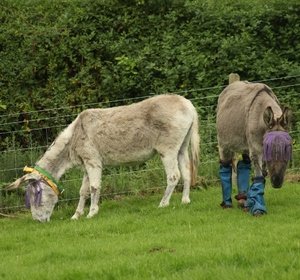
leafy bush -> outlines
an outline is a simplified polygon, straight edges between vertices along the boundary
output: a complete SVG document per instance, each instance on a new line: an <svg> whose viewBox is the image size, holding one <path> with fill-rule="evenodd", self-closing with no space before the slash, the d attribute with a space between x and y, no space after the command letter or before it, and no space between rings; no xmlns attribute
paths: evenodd
<svg viewBox="0 0 300 280"><path fill-rule="evenodd" d="M297 0L287 2L280 0L263 1L257 0L246 1L180 0L175 1L141 0L80 0L65 1L55 0L2 0L0 6L0 112L4 114L0 119L0 149L4 150L10 147L25 147L37 145L47 146L61 128L71 121L78 112L87 107L96 106L106 107L126 103L127 99L147 96L167 92L177 92L190 98L198 106L201 117L205 119L214 114L216 99L230 72L238 72L242 78L252 81L289 76L296 78L275 80L271 81L271 87L279 87L280 96L286 96L289 104L296 110L300 109L297 94L298 87L283 87L289 85L299 83L299 54L300 30L298 20L300 6Z"/></svg>

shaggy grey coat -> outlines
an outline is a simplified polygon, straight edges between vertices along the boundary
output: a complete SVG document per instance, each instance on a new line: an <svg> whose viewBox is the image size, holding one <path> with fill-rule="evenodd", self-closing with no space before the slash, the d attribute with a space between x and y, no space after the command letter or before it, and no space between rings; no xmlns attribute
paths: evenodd
<svg viewBox="0 0 300 280"><path fill-rule="evenodd" d="M263 137L267 131L284 131L288 129L290 121L291 112L286 108L283 112L277 98L271 89L267 85L260 83L253 83L238 81L226 87L219 96L217 108L217 117L216 122L219 153L221 161L227 162L232 161L236 152L249 154L254 166L255 176L262 176L262 171Z"/></svg>

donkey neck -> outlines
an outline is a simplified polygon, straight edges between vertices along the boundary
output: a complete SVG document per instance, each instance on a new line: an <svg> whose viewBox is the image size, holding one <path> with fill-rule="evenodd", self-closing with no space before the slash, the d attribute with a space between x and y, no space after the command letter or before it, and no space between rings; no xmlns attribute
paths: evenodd
<svg viewBox="0 0 300 280"><path fill-rule="evenodd" d="M42 157L36 164L42 168L48 171L55 179L59 180L62 175L72 166L72 162L70 158L70 139L72 138L67 137L68 130L67 129L61 133L48 149Z"/></svg>
<svg viewBox="0 0 300 280"><path fill-rule="evenodd" d="M273 98L272 96L265 94L260 94L255 97L255 100L253 100L252 105L249 110L249 114L251 114L251 116L261 116L261 119L263 119L263 114L265 110L267 107L271 107L274 114L274 118L276 119L282 116L282 111L277 99L278 98Z"/></svg>
<svg viewBox="0 0 300 280"><path fill-rule="evenodd" d="M56 180L59 180L64 173L72 166L71 161L67 155L67 151L61 151L61 152L58 156L54 157L53 156L51 152L52 151L47 151L44 155L36 164L37 165L49 172Z"/></svg>
<svg viewBox="0 0 300 280"><path fill-rule="evenodd" d="M64 130L62 131L46 152L42 157L36 164L42 168L48 171L55 179L59 180L62 175L70 168L73 166L72 161L70 157L70 146L72 142L73 133L77 122L77 118Z"/></svg>

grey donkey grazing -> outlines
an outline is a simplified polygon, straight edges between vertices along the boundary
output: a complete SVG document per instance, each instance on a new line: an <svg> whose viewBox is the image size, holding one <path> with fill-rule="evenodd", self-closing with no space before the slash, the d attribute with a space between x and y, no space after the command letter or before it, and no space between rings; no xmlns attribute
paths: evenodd
<svg viewBox="0 0 300 280"><path fill-rule="evenodd" d="M238 162L237 167L237 172L238 194L236 195L239 205L250 211L255 216L266 213L265 203L263 198L265 181L264 176L266 173L263 167L263 162L265 163L269 172L271 182L273 187L278 188L282 186L287 165L291 157L292 147L292 140L288 132L291 120L291 112L287 107L282 110L278 100L273 92L267 85L260 83L256 83L242 82L238 81L233 83L226 87L220 95L218 100L216 125L220 160L220 175L222 186L222 192L223 200L221 204L222 208L232 208L232 202L231 198L232 188L231 184L232 162L235 153L242 153L243 159ZM249 180L251 164L252 162L254 169L254 178L252 186L249 189Z"/></svg>
<svg viewBox="0 0 300 280"><path fill-rule="evenodd" d="M22 183L27 183L26 196L34 219L42 222L49 221L60 192L58 181L65 172L74 165L81 165L84 171L84 176L80 190L80 199L75 213L72 218L76 220L83 214L86 199L90 196L91 202L88 219L98 213L98 204L100 193L102 170L104 166L110 166L143 162L151 158L155 153L159 154L163 163L167 177L167 187L159 206L163 207L168 206L171 195L181 176L183 180L183 188L182 203L189 203L190 185L195 183L198 167L199 141L198 116L196 110L190 101L181 96L175 95L159 95L134 104L104 109L89 109L82 112L56 139L46 152L36 164L34 168L24 168L28 173L11 184L7 189L14 189L20 187Z"/></svg>

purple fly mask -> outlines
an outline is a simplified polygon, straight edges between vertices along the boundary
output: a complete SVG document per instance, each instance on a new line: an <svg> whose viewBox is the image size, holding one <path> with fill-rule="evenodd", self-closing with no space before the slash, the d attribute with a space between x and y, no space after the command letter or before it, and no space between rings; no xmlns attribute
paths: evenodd
<svg viewBox="0 0 300 280"><path fill-rule="evenodd" d="M33 193L34 195L34 205L37 207L41 205L42 193L41 181L34 181L27 186L25 196L25 204L26 208L30 208L31 205L30 200L30 194Z"/></svg>
<svg viewBox="0 0 300 280"><path fill-rule="evenodd" d="M263 142L263 160L266 161L288 161L291 159L292 155L292 139L290 135L286 132L282 131L272 131L265 134Z"/></svg>

